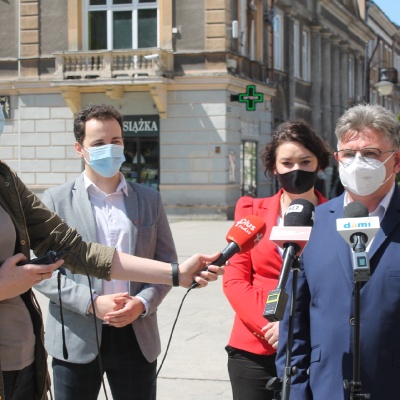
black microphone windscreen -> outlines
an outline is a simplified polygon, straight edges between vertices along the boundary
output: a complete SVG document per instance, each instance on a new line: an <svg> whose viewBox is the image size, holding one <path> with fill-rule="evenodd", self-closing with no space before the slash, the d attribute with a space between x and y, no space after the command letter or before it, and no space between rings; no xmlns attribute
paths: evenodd
<svg viewBox="0 0 400 400"><path fill-rule="evenodd" d="M315 207L310 201L303 199L294 199L291 203L286 212L284 218L284 226L295 226L299 227L310 226L312 227L314 223L314 211Z"/></svg>
<svg viewBox="0 0 400 400"><path fill-rule="evenodd" d="M347 218L359 218L368 217L369 213L367 208L363 203L354 201L354 202L349 203L344 209L344 217Z"/></svg>

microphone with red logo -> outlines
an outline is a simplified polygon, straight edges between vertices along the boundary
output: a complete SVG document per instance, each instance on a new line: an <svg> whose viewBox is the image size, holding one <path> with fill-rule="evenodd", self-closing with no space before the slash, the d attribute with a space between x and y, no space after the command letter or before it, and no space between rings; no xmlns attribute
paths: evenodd
<svg viewBox="0 0 400 400"><path fill-rule="evenodd" d="M274 226L271 231L270 239L280 247L284 249L283 256L283 262L277 287L269 293L263 315L269 322L281 321L283 318L288 298L288 294L285 292L285 288L289 273L295 261L298 263L301 254L309 239L314 220L314 205L306 199L297 199L292 201L285 214L283 227Z"/></svg>
<svg viewBox="0 0 400 400"><path fill-rule="evenodd" d="M261 240L265 234L266 226L264 220L257 216L249 215L237 221L236 221L226 235L226 239L229 244L222 251L219 257L210 264L223 267L227 260L237 253L243 253L248 251L255 247ZM200 285L196 282L192 282L191 289L192 289Z"/></svg>

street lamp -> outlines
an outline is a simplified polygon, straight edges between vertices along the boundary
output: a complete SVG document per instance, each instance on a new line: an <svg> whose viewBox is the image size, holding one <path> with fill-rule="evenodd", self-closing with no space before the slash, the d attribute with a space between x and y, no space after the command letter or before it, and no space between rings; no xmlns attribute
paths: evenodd
<svg viewBox="0 0 400 400"><path fill-rule="evenodd" d="M398 80L398 73L396 69L394 68L380 68L379 71L379 81L375 86L381 96L388 96L392 94L395 84L397 84Z"/></svg>
<svg viewBox="0 0 400 400"><path fill-rule="evenodd" d="M374 86L378 91L380 96L388 96L392 94L394 86L398 81L398 71L394 68L379 68L379 78L378 82ZM386 63L386 60L382 60L375 63L371 66L371 62L373 61L375 53L380 45L381 39L379 36L371 55L368 58L369 50L369 43L366 43L365 47L364 72L364 99L365 103L370 103L370 75L373 68L374 67L381 64Z"/></svg>

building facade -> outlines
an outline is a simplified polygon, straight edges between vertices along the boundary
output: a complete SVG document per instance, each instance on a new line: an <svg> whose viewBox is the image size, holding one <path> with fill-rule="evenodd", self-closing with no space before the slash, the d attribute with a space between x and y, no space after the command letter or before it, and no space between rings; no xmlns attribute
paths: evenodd
<svg viewBox="0 0 400 400"><path fill-rule="evenodd" d="M382 67L392 71L395 67L399 68L399 29L372 1L358 0L274 0L274 55L275 85L277 91L273 101L274 107L274 127L285 120L301 118L308 121L332 148L336 149L336 139L334 133L336 122L346 109L358 103L378 103L390 108L396 113L400 113L399 90L394 82L391 94L382 95L378 89L382 75ZM330 197L334 196L332 185L337 180L337 167L333 164L326 171L324 178L326 183L326 194ZM393 82L398 81L391 75Z"/></svg>
<svg viewBox="0 0 400 400"><path fill-rule="evenodd" d="M72 127L73 113L89 103L109 103L123 113L126 161L121 170L127 179L153 187L161 192L167 211L171 215L204 214L230 218L237 199L244 194L262 197L272 195L277 189L277 182L265 178L258 154L270 137L271 131L282 121L303 118L335 149L334 129L337 119L348 107L359 102L381 103L398 114L400 94L395 76L400 67L400 30L371 0L20 0L0 3L0 101L7 115L5 133L1 136L0 157L10 165L30 188L39 194L45 189L76 177L84 167L74 152ZM333 164L324 177L328 196L337 173ZM380 83L388 80L393 83L391 94L381 95ZM247 98L257 99L251 112Z"/></svg>
<svg viewBox="0 0 400 400"><path fill-rule="evenodd" d="M269 140L272 124L271 100L276 90L270 84L268 62L271 57L269 46L272 24L263 18L269 9L269 1L255 0L20 0L0 4L1 41L0 56L0 97L9 109L5 132L1 138L0 155L21 177L30 188L40 194L46 188L76 177L82 169L81 160L73 153L72 114L89 103L109 103L123 113L126 161L121 170L127 179L139 182L160 190L169 214L214 214L229 217L238 198L243 194L266 196L272 193L271 185L264 177L258 158L259 149ZM253 84L255 95L264 97L250 112L245 103L234 101Z"/></svg>

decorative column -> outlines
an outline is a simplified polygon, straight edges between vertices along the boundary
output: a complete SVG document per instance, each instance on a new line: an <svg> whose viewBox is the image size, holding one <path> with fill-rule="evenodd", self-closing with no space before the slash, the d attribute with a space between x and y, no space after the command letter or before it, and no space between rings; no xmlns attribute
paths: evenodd
<svg viewBox="0 0 400 400"><path fill-rule="evenodd" d="M348 43L346 42L341 42L340 45L340 82L339 80L340 86L340 105L343 111L348 108L349 88L348 90L349 82L349 70Z"/></svg>
<svg viewBox="0 0 400 400"><path fill-rule="evenodd" d="M356 102L362 102L363 96L364 74L364 60L360 53L358 51L355 56L355 88Z"/></svg>
<svg viewBox="0 0 400 400"><path fill-rule="evenodd" d="M333 132L331 146L336 150L337 141L334 132L336 124L341 114L340 95L339 84L341 77L340 65L340 61L339 54L340 56L339 45L339 39L334 37L331 41L331 55L332 65L331 69L332 83L331 99L332 109L332 128Z"/></svg>
<svg viewBox="0 0 400 400"><path fill-rule="evenodd" d="M331 44L330 39L331 35L326 32L321 34L322 40L322 85L322 136L328 143L332 143L332 137L333 133L332 129L331 110L331 99L332 81L331 62L332 64L331 55Z"/></svg>
<svg viewBox="0 0 400 400"><path fill-rule="evenodd" d="M320 31L321 27L317 25L311 27L311 44L310 48L311 56L311 80L312 84L311 89L311 102L312 112L311 117L312 121L312 125L317 132L321 132L321 64L321 38Z"/></svg>
<svg viewBox="0 0 400 400"><path fill-rule="evenodd" d="M39 41L39 2L30 0L20 0L20 75L24 77L31 76L38 76Z"/></svg>
<svg viewBox="0 0 400 400"><path fill-rule="evenodd" d="M291 8L288 7L285 11L284 34L285 52L284 56L285 64L285 70L287 73L287 88L286 92L287 106L287 114L290 121L296 119L295 106L295 101L296 93L294 73L294 43L293 39L294 23L293 16L291 12Z"/></svg>

